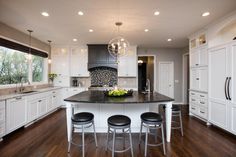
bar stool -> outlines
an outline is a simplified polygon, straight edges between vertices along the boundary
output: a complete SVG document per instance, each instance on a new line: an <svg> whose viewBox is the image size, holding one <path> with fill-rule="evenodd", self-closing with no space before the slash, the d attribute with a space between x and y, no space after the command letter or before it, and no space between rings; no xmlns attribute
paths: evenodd
<svg viewBox="0 0 236 157"><path fill-rule="evenodd" d="M147 146L158 146L162 145L163 146L163 150L164 156L166 153L165 145L164 132L163 123L161 115L157 113L151 112L146 112L142 114L141 113L140 119L141 117L141 125L139 139L139 144L141 143L142 129L144 127L146 128L145 139L145 151L144 156L146 157L147 155ZM148 135L151 134L153 135L153 133L151 133L151 130L156 130L157 132L157 129L161 129L162 135L161 137L162 141L161 143L156 144L152 144L148 143ZM155 137L157 137L157 133L156 131ZM150 130L150 134L149 132Z"/></svg>
<svg viewBox="0 0 236 157"><path fill-rule="evenodd" d="M70 140L68 144L68 152L70 152L71 144L81 147L82 147L82 156L84 157L85 155L85 148L84 133L85 135L84 129L93 126L94 136L96 148L97 146L97 140L95 128L94 121L94 115L92 113L86 112L82 112L74 114L74 110L72 107L72 119L71 117L72 122L71 129L71 133ZM75 127L77 129L82 129L82 144L80 145L73 142L72 135L74 131Z"/></svg>
<svg viewBox="0 0 236 157"><path fill-rule="evenodd" d="M179 126L171 126L171 129L174 129L172 130L176 129L180 129L181 130L181 134L183 137L183 129L182 120L181 107L180 109L179 105L172 105L172 117L179 117L179 121L176 121L172 120L172 123L179 124ZM163 106L164 111L165 113L165 106Z"/></svg>
<svg viewBox="0 0 236 157"><path fill-rule="evenodd" d="M109 116L108 121L107 119L108 124L107 141L106 152L108 149L112 151L112 157L114 157L115 153L122 153L128 151L130 148L131 152L131 156L133 157L134 156L133 153L132 136L131 135L131 119L129 117L122 115L114 115L110 117ZM129 143L130 143L129 147L123 150L115 150L115 143L117 136L116 138L116 134L124 134L126 133L129 132ZM112 139L112 148L109 147L109 136L111 132L113 134ZM121 130L121 133L116 132L119 130Z"/></svg>

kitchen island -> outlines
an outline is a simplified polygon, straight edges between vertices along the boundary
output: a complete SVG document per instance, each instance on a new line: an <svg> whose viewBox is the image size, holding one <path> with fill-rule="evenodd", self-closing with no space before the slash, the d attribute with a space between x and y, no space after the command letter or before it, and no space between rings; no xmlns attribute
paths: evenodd
<svg viewBox="0 0 236 157"><path fill-rule="evenodd" d="M67 132L68 138L71 131L71 125L72 107L76 107L75 112L89 112L93 113L95 117L94 119L97 132L107 132L107 119L111 116L117 114L121 114L129 116L131 119L131 128L132 132L139 132L141 123L140 116L143 112L147 112L150 111L154 112L158 112L158 106L163 103L166 107L166 138L167 142L170 142L171 129L171 125L172 111L171 111L173 99L155 92L151 93L142 93L134 91L132 96L122 97L111 97L105 96L103 91L85 91L65 99L66 104L67 128ZM68 140L69 142L69 137Z"/></svg>

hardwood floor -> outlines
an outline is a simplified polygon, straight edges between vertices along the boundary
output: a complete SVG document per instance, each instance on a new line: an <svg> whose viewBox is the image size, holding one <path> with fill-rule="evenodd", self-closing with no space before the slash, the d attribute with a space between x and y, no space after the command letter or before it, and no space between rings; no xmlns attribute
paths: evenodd
<svg viewBox="0 0 236 157"><path fill-rule="evenodd" d="M81 156L81 150L75 146L72 146L70 155L67 152L66 123L65 110L63 109L57 111L44 119L26 128L23 128L5 137L3 141L0 144L0 156L3 157L77 157ZM180 131L173 131L171 143L166 144L167 150L167 157L236 157L236 137L212 126L208 127L202 122L193 117L189 117L186 113L183 117L184 133L184 137L180 136ZM86 157L111 157L111 153L105 151L105 134L98 134L98 147L96 150L94 142L90 143L86 146ZM140 148L138 142L138 134L133 134L133 141L135 157L143 157L144 151L144 146L142 143ZM162 147L153 147L148 149L148 157L163 157ZM130 157L130 152L120 154L116 154L116 157ZM93 135L89 134L86 136L87 142L93 139ZM122 142L116 142L122 147Z"/></svg>

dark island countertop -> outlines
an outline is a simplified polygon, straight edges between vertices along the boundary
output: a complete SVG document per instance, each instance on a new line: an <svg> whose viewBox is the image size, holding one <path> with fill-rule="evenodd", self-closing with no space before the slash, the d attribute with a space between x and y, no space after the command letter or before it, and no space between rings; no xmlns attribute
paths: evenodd
<svg viewBox="0 0 236 157"><path fill-rule="evenodd" d="M123 103L158 103L163 102L174 101L174 99L168 97L163 95L156 92L148 93L145 94L140 92L134 91L132 96L120 97L113 97L105 96L103 91L94 91L90 90L92 91L85 91L78 94L72 96L68 98L64 99L65 100L63 101L77 103L75 102L82 103Z"/></svg>

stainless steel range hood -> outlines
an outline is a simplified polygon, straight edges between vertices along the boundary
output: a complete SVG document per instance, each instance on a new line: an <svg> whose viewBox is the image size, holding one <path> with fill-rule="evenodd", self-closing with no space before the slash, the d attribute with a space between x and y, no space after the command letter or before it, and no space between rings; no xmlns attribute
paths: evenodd
<svg viewBox="0 0 236 157"><path fill-rule="evenodd" d="M118 64L117 63L116 58L112 57L109 53L107 49L107 45L105 44L88 44L88 69L89 71L94 68L103 67L107 67L116 69L118 68Z"/></svg>

